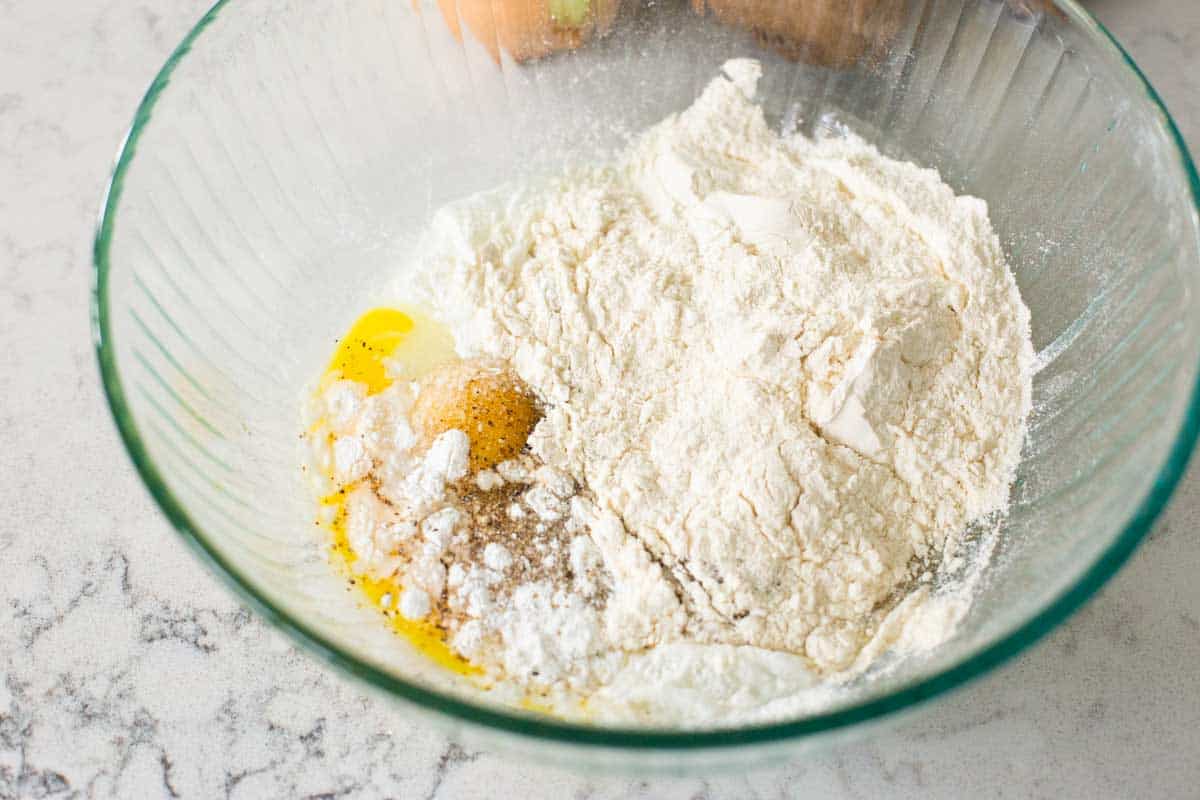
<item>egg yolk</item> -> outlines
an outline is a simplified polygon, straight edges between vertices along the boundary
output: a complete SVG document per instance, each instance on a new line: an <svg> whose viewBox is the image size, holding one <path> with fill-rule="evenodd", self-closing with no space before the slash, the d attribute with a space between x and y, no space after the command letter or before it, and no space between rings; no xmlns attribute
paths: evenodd
<svg viewBox="0 0 1200 800"><path fill-rule="evenodd" d="M411 411L413 428L425 446L447 430L462 430L470 439L469 466L472 472L490 468L519 454L540 416L535 399L526 386L500 363L482 359L470 359L445 365L427 374L418 384L419 390Z"/></svg>
<svg viewBox="0 0 1200 800"><path fill-rule="evenodd" d="M326 370L326 379L344 379L366 384L369 394L376 394L389 387L398 376L415 381L442 364L456 359L452 338L445 327L425 314L411 309L377 308L364 313L339 342L337 349Z"/></svg>

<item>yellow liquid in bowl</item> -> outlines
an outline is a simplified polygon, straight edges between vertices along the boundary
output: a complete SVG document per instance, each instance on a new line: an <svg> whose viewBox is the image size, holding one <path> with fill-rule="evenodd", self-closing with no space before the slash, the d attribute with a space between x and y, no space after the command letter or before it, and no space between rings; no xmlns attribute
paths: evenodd
<svg viewBox="0 0 1200 800"><path fill-rule="evenodd" d="M321 381L322 389L339 378L367 384L369 394L378 394L398 379L416 380L438 366L456 358L452 339L444 327L426 315L410 310L376 308L363 314L340 341ZM444 631L428 620L411 621L398 613L396 600L403 588L396 579L379 580L353 573L353 566L357 558L349 543L346 531L346 499L355 487L348 486L321 500L323 525L332 533L332 558L372 606L381 610L393 630L402 636L424 655L443 668L462 675L481 675L483 670L455 653L446 643ZM386 596L389 600L385 608L383 600Z"/></svg>

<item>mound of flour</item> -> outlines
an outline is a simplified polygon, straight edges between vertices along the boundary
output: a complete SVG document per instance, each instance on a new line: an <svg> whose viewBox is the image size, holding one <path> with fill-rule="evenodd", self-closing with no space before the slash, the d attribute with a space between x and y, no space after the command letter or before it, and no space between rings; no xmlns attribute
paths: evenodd
<svg viewBox="0 0 1200 800"><path fill-rule="evenodd" d="M980 199L955 196L935 172L886 158L854 135L816 140L774 134L752 99L760 70L756 61L730 61L691 108L651 128L613 166L572 171L552 182L473 197L440 211L415 263L420 297L452 329L460 355L507 359L547 409L530 441L534 458L571 476L583 491L571 503L571 516L595 543L613 585L602 618L611 647L633 653L668 646L708 644L717 665L744 646L795 655L817 676L848 670L879 649L869 646L896 609L915 615L928 591L925 585L971 521L1004 508L1030 411L1032 354L1027 314ZM946 631L958 616L942 614Z"/></svg>

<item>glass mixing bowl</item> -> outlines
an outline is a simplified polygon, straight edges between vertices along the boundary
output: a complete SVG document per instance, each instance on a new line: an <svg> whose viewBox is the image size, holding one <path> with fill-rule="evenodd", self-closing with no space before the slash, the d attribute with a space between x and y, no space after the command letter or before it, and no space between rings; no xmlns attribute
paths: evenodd
<svg viewBox="0 0 1200 800"><path fill-rule="evenodd" d="M877 12L853 33L869 43L857 53L776 52L787 36L729 26L680 2L625 2L610 34L535 62L496 61L471 26L456 40L434 2L222 0L189 33L149 88L116 165L95 245L95 334L107 396L129 453L161 508L193 548L257 610L311 653L462 734L576 765L684 769L786 756L945 692L1021 651L1063 620L1112 575L1146 533L1179 479L1197 435L1200 263L1196 172L1165 109L1132 62L1088 14L1068 0L1046 7L1030 0L907 0L896 15ZM1040 362L1029 438L1000 543L969 615L955 636L932 655L855 684L830 709L770 725L716 730L617 729L565 723L490 704L424 661L355 601L319 554L312 501L297 469L301 403L339 337L396 271L434 210L448 201L520 176L551 172L568 160L603 156L633 133L686 106L729 56L757 56L765 63L760 95L770 119L809 131L845 122L889 153L936 168L956 190L985 198L1031 313Z"/></svg>

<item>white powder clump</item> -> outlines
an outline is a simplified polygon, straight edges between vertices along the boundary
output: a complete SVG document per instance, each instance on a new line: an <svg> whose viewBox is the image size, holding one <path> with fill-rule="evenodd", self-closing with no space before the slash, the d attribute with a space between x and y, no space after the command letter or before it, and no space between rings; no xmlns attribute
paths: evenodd
<svg viewBox="0 0 1200 800"><path fill-rule="evenodd" d="M605 637L601 606L608 584L598 554L577 532L567 531L567 510L578 489L571 476L524 455L498 464L495 469L469 474L470 438L460 429L445 430L424 447L419 447L406 418L419 387L399 380L375 395L349 389L337 380L320 397L317 415L326 420L314 437L319 457L345 495L345 532L354 572L399 585L394 611L406 620L426 620L443 630L450 648L497 676L523 687L584 692L609 672L615 651ZM337 427L331 440L324 429L336 415ZM390 593L378 604L387 613L393 603Z"/></svg>
<svg viewBox="0 0 1200 800"><path fill-rule="evenodd" d="M399 600L399 610L404 617L411 620L418 620L424 618L433 610L429 595L423 590L418 588L406 588L401 592Z"/></svg>
<svg viewBox="0 0 1200 800"><path fill-rule="evenodd" d="M652 128L612 167L577 170L549 183L470 199L440 212L418 260L425 301L450 325L460 354L506 359L545 404L546 413L530 440L535 458L566 473L589 492L569 513L595 545L616 588L605 609L605 633L613 647L633 652L678 641L757 647L797 654L818 674L851 668L898 600L944 554L951 553L967 523L1003 508L1019 456L1031 396L1029 319L980 199L955 196L935 172L886 158L854 135L814 140L772 133L752 99L759 65L732 61L692 107ZM551 520L559 507L539 495L527 497L533 513Z"/></svg>
<svg viewBox="0 0 1200 800"><path fill-rule="evenodd" d="M495 542L490 542L485 547L483 553L483 560L485 565L491 569L495 570L502 573L510 567L513 562L513 558L511 554L503 545Z"/></svg>

